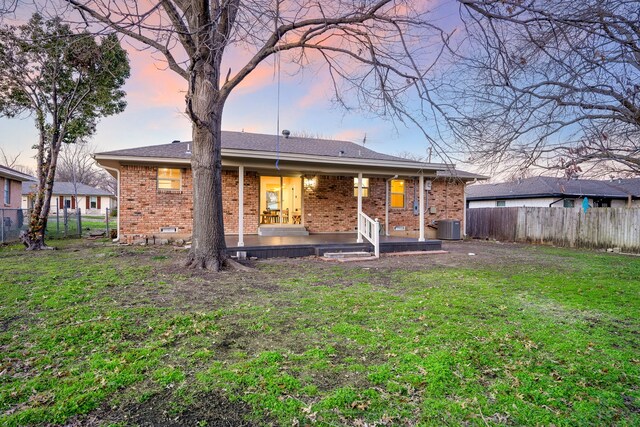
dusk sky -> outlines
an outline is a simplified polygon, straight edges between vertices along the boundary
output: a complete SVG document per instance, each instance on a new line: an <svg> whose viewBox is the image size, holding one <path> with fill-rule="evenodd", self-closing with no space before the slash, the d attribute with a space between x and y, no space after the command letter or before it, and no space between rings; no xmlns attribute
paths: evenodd
<svg viewBox="0 0 640 427"><path fill-rule="evenodd" d="M418 130L404 125L357 113L347 112L331 103L331 88L328 74L324 68L312 67L290 76L283 55L282 64L280 98L280 129L361 143L366 134L366 147L383 153L394 154L405 151L425 156L428 143ZM183 114L186 82L169 70L164 70L162 61L153 59L149 51L139 52L127 45L132 69L131 76L125 86L128 105L125 111L119 115L102 119L92 140L101 151L168 143L174 140L191 140L190 121ZM277 80L272 60L264 64L233 92L226 105L223 120L223 130L254 132L276 135L277 123ZM34 162L32 158L36 151L30 148L38 138L32 117L10 119L0 118L0 128L2 135L0 146L11 155L22 153L18 163L33 166Z"/></svg>

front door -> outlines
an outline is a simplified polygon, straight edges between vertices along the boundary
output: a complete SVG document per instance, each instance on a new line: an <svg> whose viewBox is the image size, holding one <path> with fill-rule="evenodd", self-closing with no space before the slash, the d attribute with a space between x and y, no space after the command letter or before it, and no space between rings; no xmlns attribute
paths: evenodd
<svg viewBox="0 0 640 427"><path fill-rule="evenodd" d="M260 176L260 224L301 224L302 216L302 177Z"/></svg>

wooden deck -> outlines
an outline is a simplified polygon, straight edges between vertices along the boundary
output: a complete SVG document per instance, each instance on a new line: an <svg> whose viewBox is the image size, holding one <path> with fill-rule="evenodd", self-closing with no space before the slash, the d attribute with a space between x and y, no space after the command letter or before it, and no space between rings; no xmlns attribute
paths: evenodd
<svg viewBox="0 0 640 427"><path fill-rule="evenodd" d="M237 247L237 235L227 235L226 240L228 253L235 256L237 252L246 252L246 256L258 258L322 256L327 252L373 251L373 246L366 241L362 243L356 243L356 233L324 233L320 234L311 234L307 236L270 236L244 235L245 246ZM441 240L428 240L421 242L414 238L388 236L380 236L380 253L415 251L428 251L441 250Z"/></svg>

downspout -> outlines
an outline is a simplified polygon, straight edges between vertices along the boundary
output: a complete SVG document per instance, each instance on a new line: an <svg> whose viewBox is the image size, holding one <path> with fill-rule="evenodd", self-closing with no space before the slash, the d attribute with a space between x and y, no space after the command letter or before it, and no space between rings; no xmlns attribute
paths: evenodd
<svg viewBox="0 0 640 427"><path fill-rule="evenodd" d="M551 207L555 204L566 199L564 196L563 198L561 198L549 204L549 207Z"/></svg>
<svg viewBox="0 0 640 427"><path fill-rule="evenodd" d="M117 235L113 242L119 242L120 236L120 226L121 204L121 191L120 174L120 170L118 169L102 165L99 166L105 169L116 172L117 178L116 176L117 184L117 200L118 204L117 211Z"/></svg>
<svg viewBox="0 0 640 427"><path fill-rule="evenodd" d="M463 183L464 184L463 189L463 225L462 223L463 238L466 238L467 235L466 230L466 223L467 217L466 219L467 209L467 186L469 182L468 181Z"/></svg>

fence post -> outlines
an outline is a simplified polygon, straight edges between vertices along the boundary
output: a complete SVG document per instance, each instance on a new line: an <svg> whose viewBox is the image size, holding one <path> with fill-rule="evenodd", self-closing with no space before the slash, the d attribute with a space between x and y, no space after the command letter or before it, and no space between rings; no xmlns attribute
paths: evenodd
<svg viewBox="0 0 640 427"><path fill-rule="evenodd" d="M64 236L65 238L68 237L68 210L66 204L65 205L63 208L63 218L64 232Z"/></svg>
<svg viewBox="0 0 640 427"><path fill-rule="evenodd" d="M77 219L78 237L82 237L82 219L81 208L78 208L76 209Z"/></svg>
<svg viewBox="0 0 640 427"><path fill-rule="evenodd" d="M60 236L60 221L59 210L59 206L56 202L56 238L59 238Z"/></svg>
<svg viewBox="0 0 640 427"><path fill-rule="evenodd" d="M106 216L105 215L106 227L106 238L110 238L109 229L109 228L110 209L106 208L105 210Z"/></svg>
<svg viewBox="0 0 640 427"><path fill-rule="evenodd" d="M0 243L4 243L5 242L4 231L4 210L0 210L0 220L2 221L0 224Z"/></svg>

